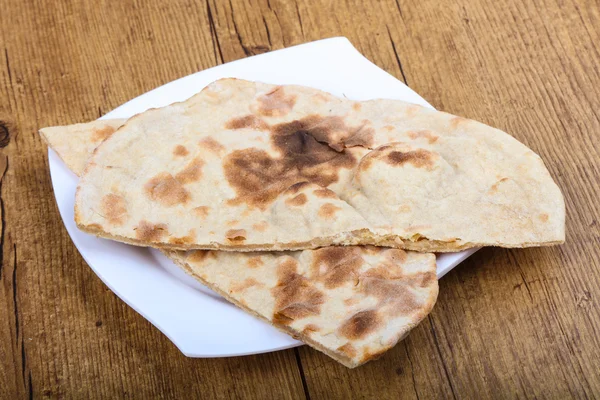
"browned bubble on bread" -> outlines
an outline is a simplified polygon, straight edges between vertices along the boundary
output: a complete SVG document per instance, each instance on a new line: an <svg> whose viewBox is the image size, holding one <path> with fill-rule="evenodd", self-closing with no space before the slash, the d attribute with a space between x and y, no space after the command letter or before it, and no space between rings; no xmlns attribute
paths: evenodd
<svg viewBox="0 0 600 400"><path fill-rule="evenodd" d="M176 156L181 156L181 157L185 156L189 154L189 151L185 146L181 145L177 145L173 150L173 155Z"/></svg>
<svg viewBox="0 0 600 400"><path fill-rule="evenodd" d="M277 86L272 90L258 98L258 105L257 109L259 114L269 117L274 117L283 116L289 113L295 105L297 96L292 94L286 94L283 86Z"/></svg>
<svg viewBox="0 0 600 400"><path fill-rule="evenodd" d="M229 201L231 205L246 204L251 207L266 209L281 193L292 185L304 182L311 182L325 187L337 181L338 177L338 171L343 168L350 169L358 162L353 155L349 153L337 151L328 145L317 140L314 135L323 140L326 129L315 124L315 119L311 118L308 122L303 120L277 125L272 128L270 139L273 147L279 151L280 156L274 156L263 150L251 148L244 150L237 150L228 154L223 163L225 175L230 185L236 190L237 196Z"/></svg>
<svg viewBox="0 0 600 400"><path fill-rule="evenodd" d="M135 229L135 234L137 239L141 241L148 242L157 242L161 240L164 236L168 234L167 225L162 223L154 224L144 220L141 220Z"/></svg>
<svg viewBox="0 0 600 400"><path fill-rule="evenodd" d="M167 207L187 203L190 199L190 194L184 187L182 183L167 172L163 172L151 178L144 186L144 190L149 199L160 203Z"/></svg>
<svg viewBox="0 0 600 400"><path fill-rule="evenodd" d="M121 225L127 220L128 216L127 210L126 203L125 199L121 196L113 193L110 193L102 197L101 209L102 215L111 223L117 225Z"/></svg>
<svg viewBox="0 0 600 400"><path fill-rule="evenodd" d="M195 182L199 181L202 176L202 169L205 164L201 158L197 157L191 161L180 171L175 175L175 179L182 184L186 184Z"/></svg>
<svg viewBox="0 0 600 400"><path fill-rule="evenodd" d="M117 129L113 126L105 126L105 127L94 129L92 135L92 141L98 143L103 141L112 135L116 130Z"/></svg>
<svg viewBox="0 0 600 400"><path fill-rule="evenodd" d="M275 311L273 316L273 320L281 324L285 324L296 319L319 314L321 305L325 300L324 294L307 282L307 278L297 273L297 261L290 257L283 260L277 269L277 284L272 290L272 294L275 299Z"/></svg>
<svg viewBox="0 0 600 400"><path fill-rule="evenodd" d="M425 150L416 150L412 151L408 151L404 152L400 151L391 151L384 160L390 165L399 166L409 163L418 168L430 168L434 165L433 161L433 157L432 153Z"/></svg>

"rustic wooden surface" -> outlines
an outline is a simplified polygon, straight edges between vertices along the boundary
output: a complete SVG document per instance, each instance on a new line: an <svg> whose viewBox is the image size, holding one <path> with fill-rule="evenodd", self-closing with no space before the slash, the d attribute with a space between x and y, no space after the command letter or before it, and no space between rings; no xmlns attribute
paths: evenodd
<svg viewBox="0 0 600 400"><path fill-rule="evenodd" d="M597 1L553 0L456 0L316 1L260 0L249 4L243 0L171 1L66 1L0 0L0 154L2 234L0 281L0 399L27 398L417 398L535 397L539 398L592 397L600 394L600 70L600 5ZM365 56L409 85L439 109L486 122L510 132L541 155L563 191L567 206L567 244L559 247L521 250L483 249L441 281L439 301L432 315L405 340L380 360L350 371L308 347L255 356L224 359L186 359L162 334L110 292L85 264L63 227L53 198L45 148L36 133L39 127L92 120L132 98L166 82L212 66L262 52L336 35L346 36Z"/></svg>

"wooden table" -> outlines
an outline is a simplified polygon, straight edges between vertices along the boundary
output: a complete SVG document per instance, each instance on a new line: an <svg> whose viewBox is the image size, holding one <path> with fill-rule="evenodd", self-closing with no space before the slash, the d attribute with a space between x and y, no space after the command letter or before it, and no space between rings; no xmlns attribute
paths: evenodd
<svg viewBox="0 0 600 400"><path fill-rule="evenodd" d="M263 0L248 4L243 0L171 1L38 1L0 0L0 145L2 234L0 282L0 398L303 398L369 398L590 397L600 394L600 110L600 5L595 1L553 0L483 0L442 2L435 0L303 1ZM308 347L254 356L220 359L186 359L166 337L109 291L78 254L60 220L50 184L46 148L36 133L39 127L92 120L132 98L169 81L226 62L275 49L337 35L346 36L369 59L409 85L439 109L476 119L510 132L542 156L565 195L567 210L567 244L558 247L521 250L484 249L440 281L440 297L432 314L410 336L381 359L351 371Z"/></svg>

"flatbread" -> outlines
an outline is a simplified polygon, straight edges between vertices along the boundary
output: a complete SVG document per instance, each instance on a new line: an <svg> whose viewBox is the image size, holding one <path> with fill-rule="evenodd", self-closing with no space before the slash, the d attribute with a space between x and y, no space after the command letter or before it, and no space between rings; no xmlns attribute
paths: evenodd
<svg viewBox="0 0 600 400"><path fill-rule="evenodd" d="M168 250L163 252L189 274L242 309L268 322L280 330L323 352L349 368L358 366L381 355L399 342L429 314L437 298L438 288L434 255L368 246L339 246L310 250L287 252L251 252L247 253L200 250L186 252Z"/></svg>
<svg viewBox="0 0 600 400"><path fill-rule="evenodd" d="M522 247L562 243L564 239L564 198L538 155L506 133L480 123L396 100L350 101L318 90L297 86L277 86L234 79L218 80L185 102L147 111L132 118L97 149L80 181L76 197L75 218L79 228L95 235L133 244L175 249L274 250L315 248L330 245L370 244L422 251L456 251L477 246Z"/></svg>
<svg viewBox="0 0 600 400"><path fill-rule="evenodd" d="M126 119L112 119L108 120L99 120L91 122L64 126L59 126L43 128L39 131L40 135L49 147L53 148L65 163L70 170L76 172L79 176L79 171L83 171L87 162L98 145L114 133L119 127L123 125Z"/></svg>
<svg viewBox="0 0 600 400"><path fill-rule="evenodd" d="M432 309L438 294L435 259L434 254L425 254L393 249L354 246L350 247L336 247L291 252L255 253L242 253L198 250L189 252L165 250L164 254L196 279L242 309L321 351L348 367L353 368L379 356L407 335ZM89 149L90 136L84 125L78 125L78 130L68 126L52 128L52 140L47 141L62 159L78 160L72 172L81 175ZM90 130L97 129L99 122L88 124ZM109 126L119 125L113 121L104 121Z"/></svg>

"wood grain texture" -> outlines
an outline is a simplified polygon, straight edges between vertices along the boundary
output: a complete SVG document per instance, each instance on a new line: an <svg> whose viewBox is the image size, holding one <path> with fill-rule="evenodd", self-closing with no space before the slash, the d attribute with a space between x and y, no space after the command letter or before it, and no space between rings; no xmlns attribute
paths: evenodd
<svg viewBox="0 0 600 400"><path fill-rule="evenodd" d="M0 0L0 211L1 215L0 324L0 398L420 398L589 398L600 394L600 184L600 67L600 14L597 2L582 0L503 0L410 1L406 0L361 1L207 0L88 2L82 0L52 2ZM540 154L565 194L567 206L567 245L551 248L519 250L483 249L440 282L440 297L434 312L403 342L379 360L349 371L308 347L263 355L237 358L196 360L186 359L164 336L110 292L84 263L71 242L61 222L52 195L44 146L35 133L39 127L94 119L135 96L174 79L225 62L313 40L344 34L368 58L412 87L438 109L480 120L509 132Z"/></svg>

